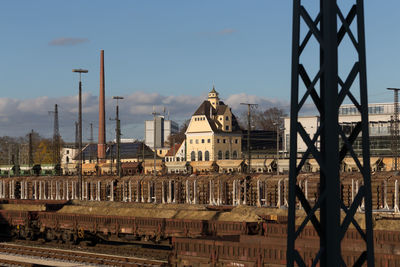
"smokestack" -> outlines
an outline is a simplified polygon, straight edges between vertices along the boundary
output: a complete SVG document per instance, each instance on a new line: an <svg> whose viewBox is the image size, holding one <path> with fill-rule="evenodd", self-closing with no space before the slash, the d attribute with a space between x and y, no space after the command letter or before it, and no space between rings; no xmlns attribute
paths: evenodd
<svg viewBox="0 0 400 267"><path fill-rule="evenodd" d="M99 124L98 145L98 158L100 162L104 162L105 161L106 153L106 146L105 125L105 84L104 63L104 50L101 50L100 67L100 83L99 104Z"/></svg>

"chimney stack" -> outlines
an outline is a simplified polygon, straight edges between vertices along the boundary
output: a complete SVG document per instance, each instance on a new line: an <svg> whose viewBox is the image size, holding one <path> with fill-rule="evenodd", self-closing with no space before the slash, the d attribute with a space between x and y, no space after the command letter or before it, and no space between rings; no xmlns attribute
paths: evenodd
<svg viewBox="0 0 400 267"><path fill-rule="evenodd" d="M106 145L105 124L105 84L104 63L104 50L101 50L100 67L100 83L99 104L99 124L98 145L98 156L99 162L104 162L106 157Z"/></svg>

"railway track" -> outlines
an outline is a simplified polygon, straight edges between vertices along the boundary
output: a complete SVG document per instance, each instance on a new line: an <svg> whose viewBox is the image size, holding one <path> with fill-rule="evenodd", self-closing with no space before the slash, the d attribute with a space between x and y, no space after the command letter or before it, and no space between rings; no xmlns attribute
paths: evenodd
<svg viewBox="0 0 400 267"><path fill-rule="evenodd" d="M61 261L102 266L168 266L168 262L165 260L158 260L124 256L105 254L101 253L85 252L80 251L55 248L41 247L17 244L4 243L0 243L0 254L18 255L20 256ZM20 266L34 266L27 263L23 263L16 265ZM7 264L11 264L4 262L0 261L0 263Z"/></svg>

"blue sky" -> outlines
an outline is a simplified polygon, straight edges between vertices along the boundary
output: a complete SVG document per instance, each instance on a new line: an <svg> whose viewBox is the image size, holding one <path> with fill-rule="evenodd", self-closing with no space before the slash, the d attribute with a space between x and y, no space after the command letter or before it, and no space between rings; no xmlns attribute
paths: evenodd
<svg viewBox="0 0 400 267"><path fill-rule="evenodd" d="M165 1L53 1L49 0L25 1L4 1L0 3L0 32L1 36L0 63L0 125L0 135L22 135L33 128L44 136L52 136L51 118L46 114L57 102L60 106L60 126L66 140L73 140L73 122L76 118L76 100L78 76L70 71L74 68L87 68L90 72L83 77L85 97L84 122L84 137L88 135L88 126L90 122L97 124L96 108L99 85L99 50L105 49L106 79L106 96L121 95L127 97L121 107L123 131L126 137L143 137L143 120L150 118L152 105L165 106L170 110L171 118L181 122L194 112L214 83L222 98L240 112L238 102L245 100L253 100L266 106L277 105L287 106L290 93L290 73L292 0L273 0ZM400 37L398 23L399 0L365 1L369 102L390 102L394 96L384 88L400 86L399 64L400 60L399 45ZM107 118L112 116L114 103L109 99L107 107ZM108 136L113 134L112 125L109 121Z"/></svg>

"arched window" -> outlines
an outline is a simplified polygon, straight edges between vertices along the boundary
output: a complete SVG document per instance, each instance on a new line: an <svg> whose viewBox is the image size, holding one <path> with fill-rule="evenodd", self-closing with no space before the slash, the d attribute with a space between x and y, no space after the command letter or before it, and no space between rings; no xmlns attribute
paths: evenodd
<svg viewBox="0 0 400 267"><path fill-rule="evenodd" d="M229 159L229 153L230 155L229 151L226 151L225 154L225 159Z"/></svg>
<svg viewBox="0 0 400 267"><path fill-rule="evenodd" d="M198 151L198 161L202 161L202 151Z"/></svg>
<svg viewBox="0 0 400 267"><path fill-rule="evenodd" d="M205 161L209 161L210 160L209 157L209 151L205 151Z"/></svg>
<svg viewBox="0 0 400 267"><path fill-rule="evenodd" d="M218 160L222 160L222 151L218 151Z"/></svg>
<svg viewBox="0 0 400 267"><path fill-rule="evenodd" d="M236 150L234 151L233 152L232 158L234 159L237 159L237 155L238 157L237 152Z"/></svg>
<svg viewBox="0 0 400 267"><path fill-rule="evenodd" d="M193 150L191 153L191 161L195 161L195 153Z"/></svg>

